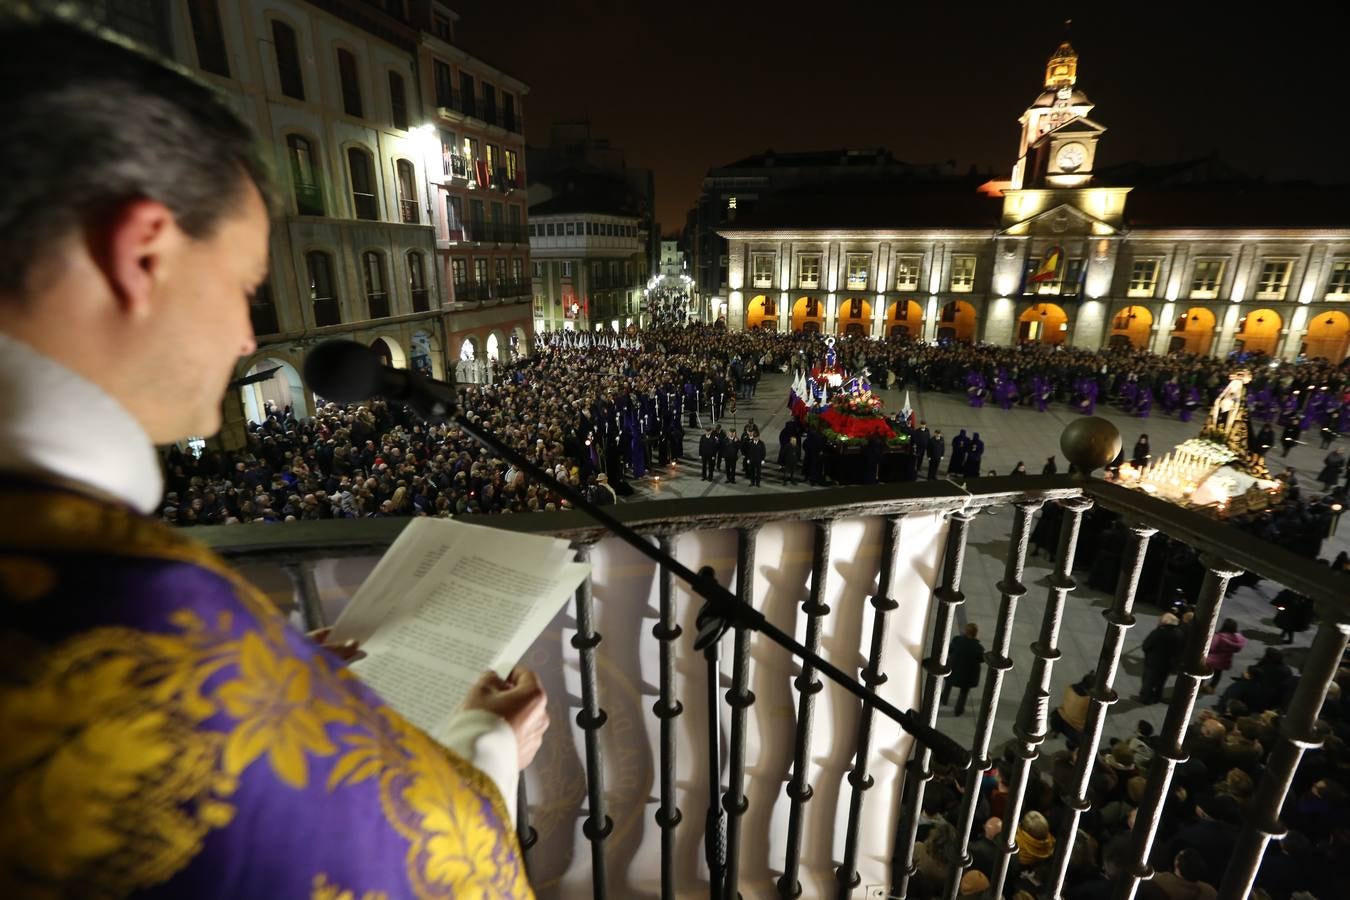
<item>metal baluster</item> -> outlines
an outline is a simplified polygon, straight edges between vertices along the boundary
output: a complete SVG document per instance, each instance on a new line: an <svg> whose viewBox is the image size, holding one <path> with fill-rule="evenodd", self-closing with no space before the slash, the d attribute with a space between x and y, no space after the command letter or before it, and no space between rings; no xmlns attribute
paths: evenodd
<svg viewBox="0 0 1350 900"><path fill-rule="evenodd" d="M722 900L727 858L726 831L726 815L722 809L720 780L721 768L720 681L720 640L711 643L704 651L707 677L706 691L709 788L709 802L705 823L705 859L709 869L710 900Z"/></svg>
<svg viewBox="0 0 1350 900"><path fill-rule="evenodd" d="M591 579L588 575L576 592L577 632L571 640L572 646L578 650L581 681L582 707L575 718L584 733L589 807L589 814L583 824L583 834L591 844L593 896L599 900L607 896L607 877L604 842L612 831L613 823L605 811L603 758L599 732L608 717L599 706L595 650L603 638L595 630ZM589 561L591 547L583 546L577 549L576 559L582 562Z"/></svg>
<svg viewBox="0 0 1350 900"><path fill-rule="evenodd" d="M536 844L538 839L537 830L530 825L526 780L522 771L518 781L516 818L517 836L522 852L522 860L526 873L527 880L531 878L530 851Z"/></svg>
<svg viewBox="0 0 1350 900"><path fill-rule="evenodd" d="M1058 501L1065 512L1060 534L1055 569L1049 580L1050 585L1038 639L1030 646L1034 657L1030 677L1020 706L1014 731L1021 744L1009 791L1001 834L1003 843L991 891L991 896L1002 896L1011 857L1017 852L1015 836L1033 763L1039 756L1039 744L1043 742L1047 731L1049 688L1054 662L1061 655L1057 643L1066 597L1077 586L1071 575L1082 516L1094 503L1084 496Z"/></svg>
<svg viewBox="0 0 1350 900"><path fill-rule="evenodd" d="M795 682L799 695L793 774L785 789L790 803L784 872L777 882L779 897L798 898L803 892L798 878L801 835L805 805L814 793L808 782L815 697L823 686L811 665L803 661L800 673ZM808 597L802 608L807 617L805 645L814 652L819 652L821 622L831 609L823 601L828 569L832 524L828 520L815 522L811 582Z"/></svg>
<svg viewBox="0 0 1350 900"><path fill-rule="evenodd" d="M1152 869L1147 863L1175 767L1188 758L1182 745L1200 685L1212 673L1204 661L1216 627L1221 606L1229 581L1241 573L1240 569L1225 561L1206 557L1201 560L1206 569L1189 641L1183 652L1183 669L1177 676L1148 775L1144 793L1138 808L1130 846L1133 864L1118 882L1115 897L1119 900L1133 900L1139 883L1152 876Z"/></svg>
<svg viewBox="0 0 1350 900"><path fill-rule="evenodd" d="M1023 502L1015 505L1014 519L1003 576L997 585L1000 592L1000 603L992 646L984 656L988 669L978 713L975 734L957 826L959 860L946 885L945 896L948 900L957 897L962 874L974 862L969 850L970 835L974 822L976 803L980 795L980 783L991 762L987 757L1004 676L1014 666L1009 654L1012 627L1018 601L1027 591L1022 582L1033 513L1043 505L1039 502Z"/></svg>
<svg viewBox="0 0 1350 900"><path fill-rule="evenodd" d="M728 752L728 787L723 797L723 807L727 813L726 870L725 897L729 900L738 899L739 857L741 818L749 806L744 791L746 731L746 711L754 702L755 696L749 688L750 645L751 631L737 627L735 631L733 658L733 685L725 697L732 710ZM758 525L738 529L737 595L740 602L753 605L755 542Z"/></svg>
<svg viewBox="0 0 1350 900"><path fill-rule="evenodd" d="M313 631L325 628L329 624L320 598L315 575L315 562L311 560L301 560L292 562L286 562L281 565L290 579L299 602L300 611L307 630Z"/></svg>
<svg viewBox="0 0 1350 900"><path fill-rule="evenodd" d="M923 664L926 675L919 720L931 727L935 725L941 688L946 675L950 673L947 658L951 624L956 606L964 602L964 595L959 591L970 517L963 509L952 513L945 549L943 583L933 593L938 602L929 653ZM926 783L934 777L930 767L931 751L917 743L907 764L902 806L903 813L897 824L892 861L892 895L906 897L910 878L918 871L912 859Z"/></svg>
<svg viewBox="0 0 1350 900"><path fill-rule="evenodd" d="M1286 713L1281 719L1280 736L1254 794L1246 807L1242 825L1219 890L1219 900L1245 900L1252 886L1270 838L1282 838L1286 831L1278 818L1304 750L1322 746L1323 738L1316 731L1315 724L1324 703L1328 687L1334 679L1350 638L1350 623L1343 609L1334 608L1329 604L1319 604L1323 620L1315 636Z"/></svg>
<svg viewBox="0 0 1350 900"><path fill-rule="evenodd" d="M1136 623L1132 611L1149 541L1157 529L1141 524L1130 526L1130 535L1125 549L1112 606L1103 613L1107 623L1087 715L1074 767L1073 796L1062 798L1068 810L1056 847L1050 882L1050 896L1058 897L1063 886L1082 813L1089 809L1088 790L1109 706L1119 699L1113 685L1118 669L1126 631Z"/></svg>
<svg viewBox="0 0 1350 900"><path fill-rule="evenodd" d="M683 631L675 622L673 597L674 574L662 567L659 578L659 620L652 630L659 643L659 698L652 708L660 724L660 805L654 817L661 830L661 870L662 900L672 900L675 896L675 829L683 818L676 802L676 750L674 721L683 711L682 704L674 698L675 643ZM672 553L672 538L662 536L659 541L662 552Z"/></svg>
<svg viewBox="0 0 1350 900"><path fill-rule="evenodd" d="M857 730L855 763L849 777L851 791L843 862L836 872L840 900L847 900L861 880L856 868L861 808L865 792L873 786L874 781L868 773L873 712L871 703L862 702ZM871 600L874 611L871 643L867 666L862 673L862 680L870 689L875 690L889 679L880 670L889 613L898 607L898 603L889 597L900 539L902 516L887 516L879 565L878 590Z"/></svg>

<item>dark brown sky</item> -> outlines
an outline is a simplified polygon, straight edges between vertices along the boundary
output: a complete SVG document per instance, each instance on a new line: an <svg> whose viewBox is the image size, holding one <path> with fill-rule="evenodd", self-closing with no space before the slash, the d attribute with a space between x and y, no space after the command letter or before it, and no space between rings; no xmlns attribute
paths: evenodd
<svg viewBox="0 0 1350 900"><path fill-rule="evenodd" d="M1346 181L1342 164L1350 155L1350 78L1344 74L1350 14L1329 4L1283 4L1299 16L1239 15L1232 6L1211 3L1129 4L1057 5L956 3L850 2L791 4L756 1L503 3L499 0L456 0L458 45L532 85L524 108L530 144L545 143L551 122L589 118L594 133L626 151L629 164L655 169L658 219L666 232L680 228L707 169L772 147L777 151L884 146L901 159L916 162L955 160L1008 174L1017 147L1017 117L1039 91L1045 60L1062 38L1064 16L1073 15L1072 41L1080 54L1079 85L1097 105L1092 117L1108 127L1098 158L1103 165L1127 160L1166 161L1215 152L1246 171L1273 176Z"/></svg>

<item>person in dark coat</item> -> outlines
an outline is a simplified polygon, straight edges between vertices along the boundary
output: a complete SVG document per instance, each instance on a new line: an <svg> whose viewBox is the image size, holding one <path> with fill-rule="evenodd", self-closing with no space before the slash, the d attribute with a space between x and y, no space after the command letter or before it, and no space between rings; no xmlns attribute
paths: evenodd
<svg viewBox="0 0 1350 900"><path fill-rule="evenodd" d="M951 639L948 652L948 662L952 672L946 678L942 698L942 705L947 705L952 689L957 689L958 693L953 715L962 716L970 689L979 685L985 649L977 638L978 626L974 623L967 623L963 634L958 634Z"/></svg>
<svg viewBox="0 0 1350 900"><path fill-rule="evenodd" d="M972 437L968 448L965 466L962 473L968 478L976 478L981 475L982 461L985 445L976 431Z"/></svg>
<svg viewBox="0 0 1350 900"><path fill-rule="evenodd" d="M1050 456L1041 471L1041 475L1053 475L1057 474L1057 466L1055 456Z"/></svg>
<svg viewBox="0 0 1350 900"><path fill-rule="evenodd" d="M1159 620L1159 624L1145 639L1142 645L1144 663L1140 699L1141 703L1150 704L1161 702L1163 689L1176 659L1182 650L1182 635L1177 617L1171 613L1164 613Z"/></svg>
<svg viewBox="0 0 1350 900"><path fill-rule="evenodd" d="M863 472L862 479L862 484L877 484L880 466L884 455L884 443L878 435L872 435L868 440L862 451Z"/></svg>
<svg viewBox="0 0 1350 900"><path fill-rule="evenodd" d="M699 453L702 465L702 480L712 482L716 470L718 457L720 453L720 442L714 434L712 425L704 428L704 433L699 442Z"/></svg>
<svg viewBox="0 0 1350 900"><path fill-rule="evenodd" d="M954 475L963 475L971 439L966 435L965 429L960 429L958 434L952 441L952 453L948 468L948 473Z"/></svg>
<svg viewBox="0 0 1350 900"><path fill-rule="evenodd" d="M934 431L928 445L927 455L928 459L928 469L927 476L928 480L935 480L945 452L945 443L940 429Z"/></svg>
<svg viewBox="0 0 1350 900"><path fill-rule="evenodd" d="M1143 468L1147 463L1151 457L1151 452L1148 435L1142 433L1134 446L1131 461L1132 465L1136 468Z"/></svg>
<svg viewBox="0 0 1350 900"><path fill-rule="evenodd" d="M1251 442L1251 451L1258 454L1264 458L1267 453L1275 443L1274 431L1269 423L1264 425Z"/></svg>
<svg viewBox="0 0 1350 900"><path fill-rule="evenodd" d="M1273 602L1278 610L1274 618L1274 624L1281 629L1281 643L1293 643L1295 633L1307 630L1311 625L1314 618L1314 604L1309 598L1291 590L1285 589L1278 594Z"/></svg>
<svg viewBox="0 0 1350 900"><path fill-rule="evenodd" d="M722 440L721 451L726 474L726 482L733 485L736 480L736 464L739 453L739 446L733 430L727 429Z"/></svg>
<svg viewBox="0 0 1350 900"><path fill-rule="evenodd" d="M796 475L801 456L800 448L797 436L792 436L784 443L780 452L780 461L782 468L783 484L797 484Z"/></svg>
<svg viewBox="0 0 1350 900"><path fill-rule="evenodd" d="M921 469L931 436L925 422L921 421L911 437L911 443L914 453L916 471Z"/></svg>
<svg viewBox="0 0 1350 900"><path fill-rule="evenodd" d="M1324 467L1318 477L1325 491L1330 491L1340 479L1345 463L1345 454L1338 448L1327 455L1324 460Z"/></svg>
<svg viewBox="0 0 1350 900"><path fill-rule="evenodd" d="M748 462L746 467L751 485L757 487L761 486L762 468L766 455L767 449L757 432L753 432L745 450Z"/></svg>
<svg viewBox="0 0 1350 900"><path fill-rule="evenodd" d="M1281 438L1281 442L1283 449L1282 454L1282 458L1287 457L1294 446L1300 442L1301 436L1301 430L1296 422L1291 422L1284 427Z"/></svg>

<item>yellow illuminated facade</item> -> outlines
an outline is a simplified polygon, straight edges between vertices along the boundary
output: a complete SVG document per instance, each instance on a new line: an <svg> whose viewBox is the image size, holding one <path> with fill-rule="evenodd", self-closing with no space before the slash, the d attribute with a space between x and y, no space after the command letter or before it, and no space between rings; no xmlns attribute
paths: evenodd
<svg viewBox="0 0 1350 900"><path fill-rule="evenodd" d="M765 222L746 217L719 233L729 241L729 286L748 282L753 258L785 276L777 286L795 300L776 305L772 323L757 306L756 315L728 321L729 327L772 327L778 330L1011 344L1034 341L1089 348L1126 344L1148 350L1221 356L1240 349L1288 359L1318 356L1338 361L1350 353L1350 202L1335 208L1332 226L1306 228L1301 212L1284 222L1268 213L1230 224L1206 224L1204 194L1193 204L1157 191L1137 200L1141 188L1104 182L1098 175L1096 148L1107 128L1087 117L1094 107L1078 85L1078 54L1066 40L1046 63L1044 89L1020 117L1021 136L1011 179L983 184L977 193L990 197L987 228L936 222L929 226L812 229L787 217ZM1142 221L1130 221L1134 206L1146 210ZM841 203L840 223L848 222L848 204ZM1285 207L1297 210L1301 201L1291 196ZM867 304L849 302L865 293Z"/></svg>

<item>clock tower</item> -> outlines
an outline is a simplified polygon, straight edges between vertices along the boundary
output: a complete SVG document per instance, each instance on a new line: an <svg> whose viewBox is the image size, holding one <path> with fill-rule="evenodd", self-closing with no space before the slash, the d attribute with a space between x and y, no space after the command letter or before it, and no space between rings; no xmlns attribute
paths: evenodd
<svg viewBox="0 0 1350 900"><path fill-rule="evenodd" d="M1078 54L1066 39L1055 51L1047 62L1043 90L1019 119L1022 129L1017 162L1011 180L1011 189L1037 187L1082 187L1090 181L1097 141L1105 128L1086 117L1094 106L1077 85Z"/></svg>

